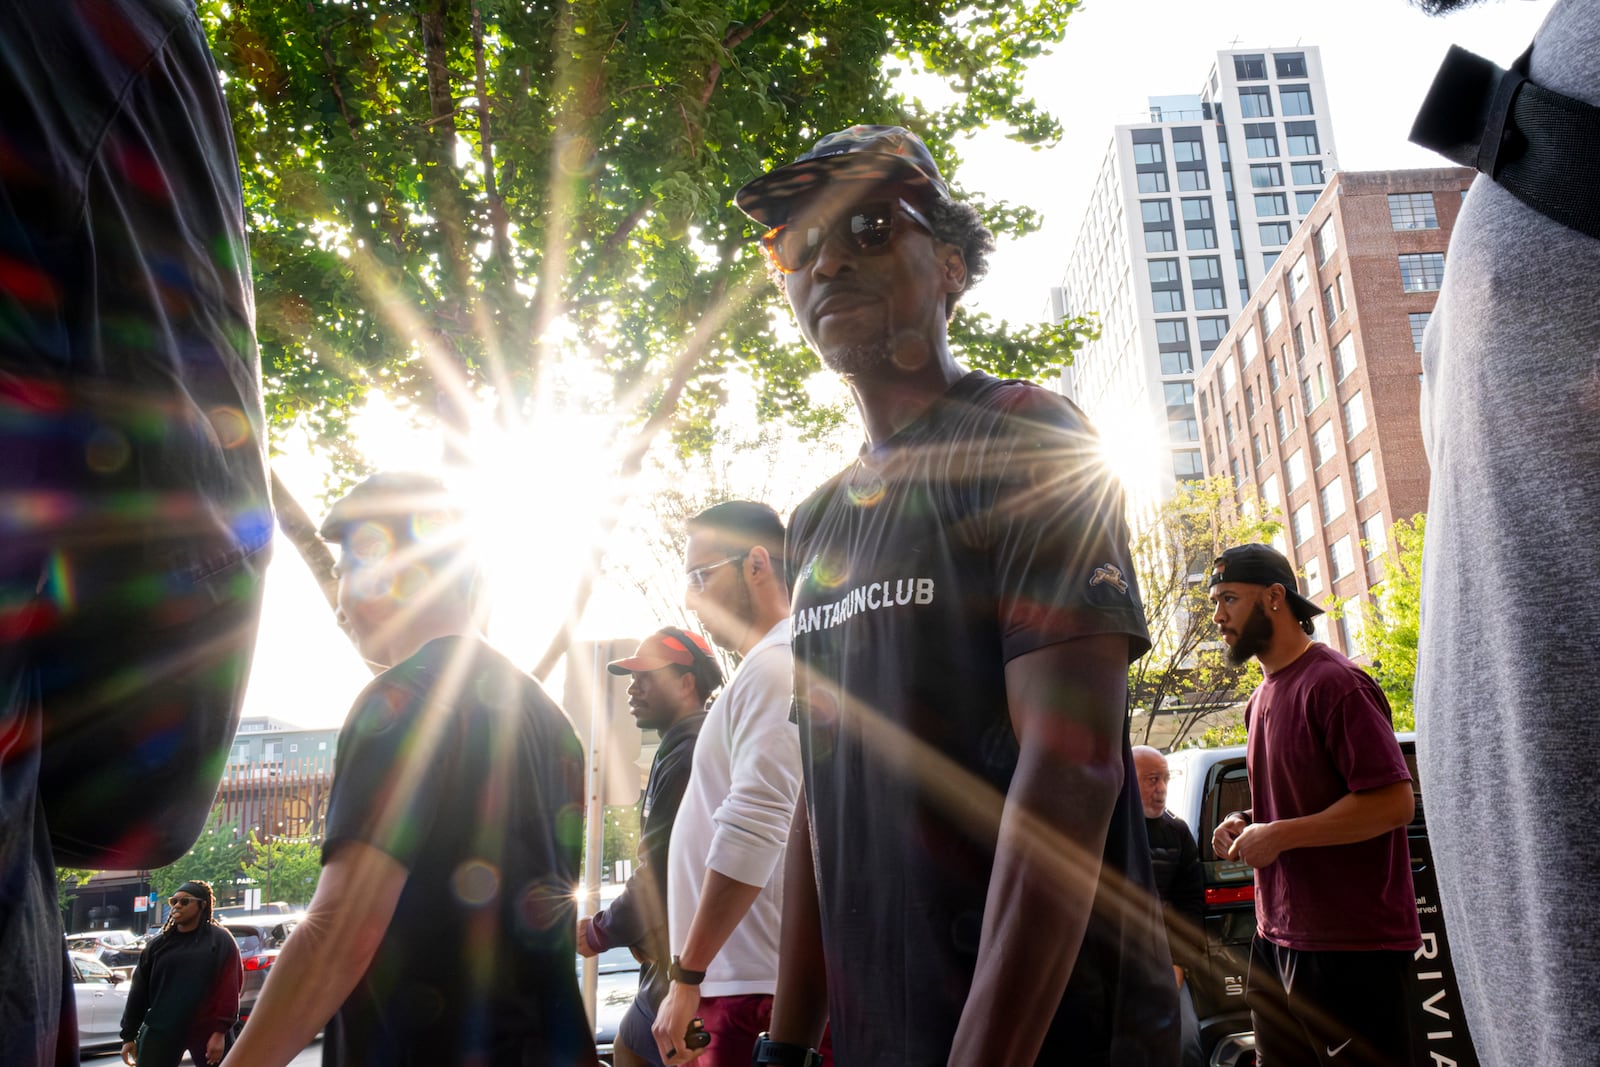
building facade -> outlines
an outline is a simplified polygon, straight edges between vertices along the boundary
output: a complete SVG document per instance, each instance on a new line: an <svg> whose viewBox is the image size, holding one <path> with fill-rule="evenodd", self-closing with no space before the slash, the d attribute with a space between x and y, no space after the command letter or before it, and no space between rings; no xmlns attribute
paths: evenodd
<svg viewBox="0 0 1600 1067"><path fill-rule="evenodd" d="M1201 477L1202 465L1193 380L1316 200L1337 163L1319 50L1312 46L1280 50L1247 49L1220 52L1198 95L1150 98L1148 121L1116 126L1062 280L1050 296L1052 317L1095 313L1101 337L1085 346L1062 377L1060 389L1085 409L1100 430L1133 502L1165 500L1177 482Z"/></svg>
<svg viewBox="0 0 1600 1067"><path fill-rule="evenodd" d="M331 771L340 730L336 728L307 729L265 716L251 716L241 719L228 759L228 769L284 769L287 764L304 769Z"/></svg>
<svg viewBox="0 0 1600 1067"><path fill-rule="evenodd" d="M1390 524L1426 510L1428 473L1419 417L1422 338L1440 286L1450 233L1474 172L1465 168L1337 173L1195 379L1206 475L1229 475L1244 499L1257 499L1285 523L1274 545L1297 566L1306 595L1321 605L1336 598L1370 600L1372 586L1382 580ZM1361 655L1361 611L1351 609L1336 621L1318 618L1318 637L1354 658Z"/></svg>

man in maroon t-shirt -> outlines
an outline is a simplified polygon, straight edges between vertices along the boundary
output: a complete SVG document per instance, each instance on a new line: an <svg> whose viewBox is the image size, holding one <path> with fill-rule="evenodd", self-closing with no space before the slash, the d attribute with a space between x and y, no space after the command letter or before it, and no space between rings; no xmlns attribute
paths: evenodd
<svg viewBox="0 0 1600 1067"><path fill-rule="evenodd" d="M1323 611L1301 595L1288 560L1265 544L1230 547L1215 560L1209 586L1215 620L1235 664L1258 658L1266 677L1250 698L1246 714L1251 809L1230 814L1213 833L1215 852L1256 867L1257 927L1247 985L1261 1067L1298 1065L1404 1067L1411 1061L1407 992L1410 956L1421 943L1405 828L1415 812L1410 776L1392 729L1390 710L1379 686L1345 656L1310 639L1312 618Z"/></svg>

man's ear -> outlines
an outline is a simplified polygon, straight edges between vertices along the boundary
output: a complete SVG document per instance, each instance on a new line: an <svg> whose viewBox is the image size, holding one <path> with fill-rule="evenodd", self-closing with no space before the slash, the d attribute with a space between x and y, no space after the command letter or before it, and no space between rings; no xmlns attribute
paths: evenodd
<svg viewBox="0 0 1600 1067"><path fill-rule="evenodd" d="M960 293L965 288L967 277L967 267L964 254L958 246L947 244L942 244L943 253L941 257L941 279L944 283L946 293Z"/></svg>
<svg viewBox="0 0 1600 1067"><path fill-rule="evenodd" d="M764 575L768 578L772 578L772 560L768 551L763 546L757 545L749 549L748 560L751 565L751 578L756 578Z"/></svg>

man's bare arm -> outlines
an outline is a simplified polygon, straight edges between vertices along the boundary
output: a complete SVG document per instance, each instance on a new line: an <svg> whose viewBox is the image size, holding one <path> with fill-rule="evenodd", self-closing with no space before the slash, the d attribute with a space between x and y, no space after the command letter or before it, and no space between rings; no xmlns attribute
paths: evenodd
<svg viewBox="0 0 1600 1067"><path fill-rule="evenodd" d="M702 971L708 969L761 893L763 887L746 884L711 869L706 870L698 903L679 960L683 970ZM701 1053L684 1048L684 1034L698 1011L700 996L698 987L673 982L659 1009L652 1031L663 1059L670 1064L683 1064Z"/></svg>
<svg viewBox="0 0 1600 1067"><path fill-rule="evenodd" d="M343 842L323 869L306 918L295 929L270 972L250 1018L226 1061L232 1067L283 1067L301 1052L344 1002L367 969L389 925L408 871L391 856L363 842Z"/></svg>
<svg viewBox="0 0 1600 1067"><path fill-rule="evenodd" d="M827 982L807 806L803 791L796 810L785 856L783 907L777 983L769 1033L774 1041L814 1047L820 1043L827 1021Z"/></svg>
<svg viewBox="0 0 1600 1067"><path fill-rule="evenodd" d="M1275 861L1282 852L1299 848L1341 845L1365 841L1407 825L1415 813L1415 800L1411 780L1403 780L1383 787L1347 794L1316 814L1264 823L1253 823L1242 830L1234 840L1228 855L1256 867L1265 866Z"/></svg>
<svg viewBox="0 0 1600 1067"><path fill-rule="evenodd" d="M1006 667L1007 700L1020 748L1018 765L1005 799L974 978L949 1057L950 1065L1033 1063L1073 971L1092 912L1110 819L1124 783L1123 745L1128 639L1119 635L1100 635L1049 646L1013 659Z"/></svg>

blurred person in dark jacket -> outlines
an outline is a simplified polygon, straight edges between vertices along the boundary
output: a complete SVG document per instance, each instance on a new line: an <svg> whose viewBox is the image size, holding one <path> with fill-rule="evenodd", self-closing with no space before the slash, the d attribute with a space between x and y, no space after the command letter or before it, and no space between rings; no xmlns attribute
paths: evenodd
<svg viewBox="0 0 1600 1067"><path fill-rule="evenodd" d="M237 725L251 658L272 529L259 368L239 168L219 78L192 0L111 0L61 4L0 0L0 580L0 1006L0 1062L10 1067L77 1063L75 1008L54 867L147 869L165 866L187 851L203 826Z"/></svg>
<svg viewBox="0 0 1600 1067"><path fill-rule="evenodd" d="M1203 1060L1197 1016L1184 967L1193 966L1203 920L1204 874L1199 858L1197 842L1186 822L1165 808L1170 772L1165 755L1155 747L1141 745L1131 749L1145 818L1156 888L1161 901L1179 996L1183 1067L1200 1067Z"/></svg>
<svg viewBox="0 0 1600 1067"><path fill-rule="evenodd" d="M192 880L184 883L168 901L172 911L161 933L144 950L135 969L121 1024L122 1058L131 1067L177 1067L185 1049L196 1065L220 1063L237 1019L243 972L235 937L214 920L214 894L208 882Z"/></svg>
<svg viewBox="0 0 1600 1067"><path fill-rule="evenodd" d="M640 728L658 731L660 740L640 803L639 861L624 890L605 910L579 921L578 952L591 957L617 945L627 945L642 964L639 992L619 1026L614 1051L616 1067L635 1067L646 1062L661 1067L660 1055L650 1029L669 987L668 966L670 962L666 907L668 850L674 821L690 777L695 744L706 717L706 704L724 679L706 641L695 633L667 626L644 640L633 656L607 664L610 673L632 677L628 692L630 710Z"/></svg>

